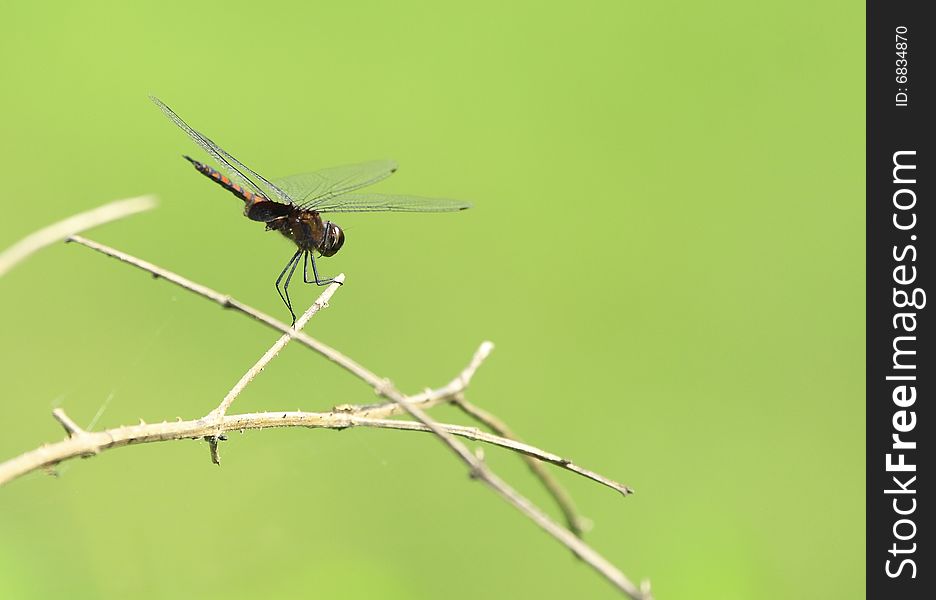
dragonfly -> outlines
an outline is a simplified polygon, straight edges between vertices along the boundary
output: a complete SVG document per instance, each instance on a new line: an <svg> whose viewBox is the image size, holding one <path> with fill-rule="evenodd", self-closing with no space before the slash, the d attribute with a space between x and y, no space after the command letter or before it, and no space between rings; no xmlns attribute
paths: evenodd
<svg viewBox="0 0 936 600"><path fill-rule="evenodd" d="M277 231L294 243L297 249L276 279L275 288L291 314L293 328L296 320L289 293L289 285L299 264L303 262L303 283L321 286L333 283L335 279L319 277L315 256L331 257L341 249L345 241L345 230L329 220L323 221L321 214L365 212L450 212L464 210L471 207L470 203L454 200L374 193L360 190L387 178L397 170L397 163L391 160L380 160L330 168L278 179L268 180L239 161L203 134L192 128L164 103L153 95L151 100L216 162L220 170L188 156L184 156L198 171L244 202L244 215L251 220L265 223L265 231ZM309 279L308 268L311 263L313 279Z"/></svg>

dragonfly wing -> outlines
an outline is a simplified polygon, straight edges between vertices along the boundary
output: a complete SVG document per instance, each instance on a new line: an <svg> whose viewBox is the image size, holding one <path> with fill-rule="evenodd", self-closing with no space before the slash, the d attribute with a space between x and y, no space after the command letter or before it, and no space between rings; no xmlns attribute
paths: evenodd
<svg viewBox="0 0 936 600"><path fill-rule="evenodd" d="M191 127L164 103L153 95L149 98L165 113L168 118L184 131L215 160L222 169L236 182L260 194L272 199L277 199L284 203L291 204L291 200L287 194L236 159L204 135Z"/></svg>
<svg viewBox="0 0 936 600"><path fill-rule="evenodd" d="M310 209L322 213L337 212L449 212L462 210L472 207L470 203L462 201L446 199L417 197L417 196L370 193L347 193L322 202Z"/></svg>
<svg viewBox="0 0 936 600"><path fill-rule="evenodd" d="M291 197L299 207L313 209L320 204L338 196L373 184L390 176L397 168L397 164L390 160L380 160L325 169L310 173L296 175L274 180L275 184Z"/></svg>
<svg viewBox="0 0 936 600"><path fill-rule="evenodd" d="M286 192L236 159L228 153L215 144L208 138L203 136L204 140L219 154L223 157L225 163L235 165L235 169L239 172L245 172L250 174L255 182L260 182L259 186L266 197L272 200L277 200L282 203L287 204L294 204L293 200Z"/></svg>

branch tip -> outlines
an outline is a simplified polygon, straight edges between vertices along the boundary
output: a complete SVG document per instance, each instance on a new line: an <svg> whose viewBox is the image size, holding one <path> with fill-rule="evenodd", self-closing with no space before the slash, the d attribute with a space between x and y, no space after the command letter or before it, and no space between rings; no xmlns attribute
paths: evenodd
<svg viewBox="0 0 936 600"><path fill-rule="evenodd" d="M87 229L154 208L156 204L155 196L142 196L134 198L112 202L72 216L36 231L9 247L0 251L0 276L4 275L15 266L42 248L61 241L72 241L72 236Z"/></svg>
<svg viewBox="0 0 936 600"><path fill-rule="evenodd" d="M52 412L53 417L59 422L66 431L70 437L77 437L85 434L87 432L80 427L60 408L55 408Z"/></svg>
<svg viewBox="0 0 936 600"><path fill-rule="evenodd" d="M485 341L477 349L468 365L455 379L452 384L457 387L456 394L467 388L476 371L487 358L493 350L494 344L489 341Z"/></svg>

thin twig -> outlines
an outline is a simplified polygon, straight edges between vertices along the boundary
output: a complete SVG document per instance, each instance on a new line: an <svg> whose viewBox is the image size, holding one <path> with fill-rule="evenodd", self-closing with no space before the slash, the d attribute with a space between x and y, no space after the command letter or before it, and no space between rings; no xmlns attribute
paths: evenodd
<svg viewBox="0 0 936 600"><path fill-rule="evenodd" d="M73 458L92 455L108 449L143 443L211 437L219 439L227 432L244 430L297 427L339 430L354 428L370 428L419 432L432 432L427 426L419 422L390 419L372 419L360 415L338 411L323 413L296 411L278 411L227 415L218 423L203 418L185 421L132 425L95 432L81 430L62 441L44 446L16 457L0 464L0 486L30 472L54 465ZM443 428L451 434L538 458L608 486L626 495L629 489L618 482L612 482L553 453L499 436L483 432L476 428L443 423ZM54 417L61 422L63 418L72 422L61 409L56 409Z"/></svg>
<svg viewBox="0 0 936 600"><path fill-rule="evenodd" d="M408 396L410 403L425 408L430 408L444 402L448 402L468 387L476 371L493 350L494 346L492 342L486 341L480 345L465 369L443 387L434 389L428 389L421 393ZM334 409L362 414L370 418L383 418L404 413L403 408L393 399L394 393L399 394L389 379L383 379L377 393L391 401L366 405L339 405Z"/></svg>
<svg viewBox="0 0 936 600"><path fill-rule="evenodd" d="M523 458L528 467L555 500L563 515L570 530L580 538L590 526L590 523L579 514L570 495L544 467L542 463L525 454ZM462 394L456 394L453 398L452 402L470 417L482 423L499 436L514 440L521 441L519 437L500 419L491 413L467 401Z"/></svg>
<svg viewBox="0 0 936 600"><path fill-rule="evenodd" d="M480 480L504 499L565 546L621 591L635 600L652 600L648 588L643 585L639 587L629 580L619 569L570 531L554 521L533 503L519 493L487 467L485 463L440 424L436 422L420 407L412 403L403 395L393 390L391 394L396 402L407 412L427 427L461 460L468 466L471 476Z"/></svg>
<svg viewBox="0 0 936 600"><path fill-rule="evenodd" d="M74 215L44 228L27 236L0 253L0 278L17 264L40 249L62 240L81 231L151 209L157 204L154 196L141 196L139 197L112 202L88 211Z"/></svg>
<svg viewBox="0 0 936 600"><path fill-rule="evenodd" d="M253 380L279 353L293 338L293 331L282 335L239 380L222 400L218 406L205 417L206 420L218 423L219 429L215 435L206 438L209 444L210 456L213 463L220 466L219 441L223 432L219 427L228 409L233 402ZM343 283L345 278L344 274L339 274L334 280L311 306L301 316L295 323L295 331L301 330L314 315L322 308L326 307L332 295Z"/></svg>
<svg viewBox="0 0 936 600"><path fill-rule="evenodd" d="M284 323L259 310L228 296L147 261L83 237L77 235L69 237L67 241L79 244L150 273L155 277L164 279L198 295L213 301L222 306L242 313L267 326L290 336L353 374L367 383L376 390L384 385L385 381L355 361L327 345L301 332L297 332Z"/></svg>
<svg viewBox="0 0 936 600"><path fill-rule="evenodd" d="M264 368L293 338L293 332L283 334L263 356L247 371L223 399L217 408L208 414L208 419L214 418L219 419L223 418L230 406L236 398L246 387ZM330 299L335 292L344 283L345 275L340 273L311 306L296 322L295 331L301 330L311 318L322 308L326 307Z"/></svg>
<svg viewBox="0 0 936 600"><path fill-rule="evenodd" d="M592 471L579 466L567 459L517 440L508 437L484 432L475 427L470 427L454 425L441 425L443 429L453 435L476 441L484 442L514 451L526 457L555 465L606 486L626 496L632 494L633 490L629 487ZM418 422L387 419L372 419L361 417L355 417L352 424L366 423L370 426L392 429L399 429L417 431L431 432L430 427L426 424Z"/></svg>

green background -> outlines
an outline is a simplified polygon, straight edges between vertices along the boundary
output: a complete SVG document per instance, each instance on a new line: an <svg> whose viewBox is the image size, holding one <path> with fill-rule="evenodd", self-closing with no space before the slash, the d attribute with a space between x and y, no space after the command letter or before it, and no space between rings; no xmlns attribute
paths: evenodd
<svg viewBox="0 0 936 600"><path fill-rule="evenodd" d="M864 590L863 248L864 8L856 2L470 2L158 2L3 3L0 13L0 160L3 183L0 247L58 219L118 198L153 192L162 199L159 210L99 228L87 235L172 269L282 318L288 317L271 284L291 252L288 242L243 218L237 201L198 175L179 155L205 156L145 98L153 92L246 164L271 177L374 158L396 158L403 169L376 190L471 200L473 210L449 215L350 215L335 219L348 230L344 250L320 263L325 274L347 273L347 283L307 330L410 392L447 383L485 338L497 348L474 382L468 398L501 416L529 441L631 485L638 493L628 499L565 472L556 473L595 526L586 539L634 580L651 578L657 598L857 598ZM211 466L204 442L182 441L121 449L62 466L58 478L33 473L0 489L0 598L254 598L616 597L609 585L477 482L432 437L399 432L278 430L236 435L222 447L224 467ZM0 280L0 459L63 437L49 410L60 405L83 426L104 406L95 428L203 415L277 337L247 319L78 246L57 245L41 252ZM374 400L370 389L303 347L290 346L238 400L233 410L319 409ZM554 508L515 455L487 447L490 465L541 505ZM318 290L295 287L297 308L311 304ZM443 421L464 421L452 408L433 411Z"/></svg>

